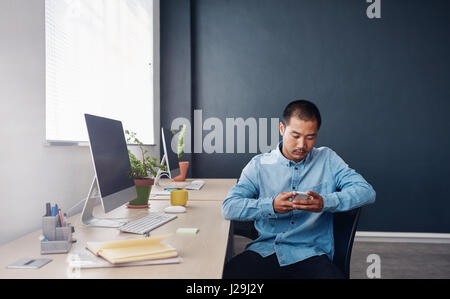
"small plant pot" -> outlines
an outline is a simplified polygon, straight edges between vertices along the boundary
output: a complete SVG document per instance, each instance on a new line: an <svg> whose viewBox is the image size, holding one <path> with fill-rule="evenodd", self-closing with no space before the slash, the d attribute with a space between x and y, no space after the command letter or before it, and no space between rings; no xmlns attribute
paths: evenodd
<svg viewBox="0 0 450 299"><path fill-rule="evenodd" d="M148 205L149 196L151 191L152 186L154 183L154 179L150 178L145 178L147 179L134 179L135 184L137 193L137 198L129 202L129 206L140 206L147 207Z"/></svg>
<svg viewBox="0 0 450 299"><path fill-rule="evenodd" d="M183 162L179 162L180 175L176 176L178 177L173 178L174 181L185 181L187 172L188 170L189 165L189 161L181 161Z"/></svg>

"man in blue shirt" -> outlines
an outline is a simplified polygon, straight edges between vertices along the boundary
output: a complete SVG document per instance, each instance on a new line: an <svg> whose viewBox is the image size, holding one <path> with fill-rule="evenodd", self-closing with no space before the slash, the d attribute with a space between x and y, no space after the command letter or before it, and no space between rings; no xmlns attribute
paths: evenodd
<svg viewBox="0 0 450 299"><path fill-rule="evenodd" d="M326 147L314 148L321 123L320 112L314 104L305 100L297 100L288 104L283 113L283 121L279 123L282 141L277 148L268 153L257 155L244 168L238 182L229 192L222 206L223 215L227 220L253 221L259 237L248 245L245 251L229 261L224 267L224 278L343 278L343 273L332 263L334 252L333 225L333 212L347 211L374 202L376 194L371 186L362 176L352 169L332 150ZM294 199L296 192L305 192L310 196L306 199L300 200Z"/></svg>

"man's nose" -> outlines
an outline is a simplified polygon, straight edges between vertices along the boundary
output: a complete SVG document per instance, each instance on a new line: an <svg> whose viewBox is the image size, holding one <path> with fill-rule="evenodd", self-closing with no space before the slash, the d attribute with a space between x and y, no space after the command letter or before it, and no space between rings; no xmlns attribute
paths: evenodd
<svg viewBox="0 0 450 299"><path fill-rule="evenodd" d="M305 142L304 137L301 137L297 139L297 147L303 149L305 144Z"/></svg>

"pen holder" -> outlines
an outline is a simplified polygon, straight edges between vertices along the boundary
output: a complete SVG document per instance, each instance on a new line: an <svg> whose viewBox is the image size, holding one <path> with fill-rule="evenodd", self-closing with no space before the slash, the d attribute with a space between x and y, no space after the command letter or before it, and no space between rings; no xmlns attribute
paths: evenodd
<svg viewBox="0 0 450 299"><path fill-rule="evenodd" d="M49 241L54 241L56 238L56 228L58 221L58 216L44 216L42 220L42 229L44 237Z"/></svg>
<svg viewBox="0 0 450 299"><path fill-rule="evenodd" d="M41 241L41 254L66 253L70 251L72 243L72 226L68 223L62 227L58 227L58 216L43 216L42 228L43 234L47 241Z"/></svg>

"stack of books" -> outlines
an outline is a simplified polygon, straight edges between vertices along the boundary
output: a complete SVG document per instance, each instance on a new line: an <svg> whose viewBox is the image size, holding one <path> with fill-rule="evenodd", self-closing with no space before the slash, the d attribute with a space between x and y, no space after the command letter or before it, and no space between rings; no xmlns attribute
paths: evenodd
<svg viewBox="0 0 450 299"><path fill-rule="evenodd" d="M149 264L178 263L181 261L175 248L167 244L160 243L165 239L171 235L166 233L166 235L154 236L146 238L130 239L107 242L86 242L86 248L95 255L104 259L112 266L144 265ZM90 267L96 267L93 263ZM87 268L89 264L84 263ZM95 265L99 266L102 265L98 263Z"/></svg>

